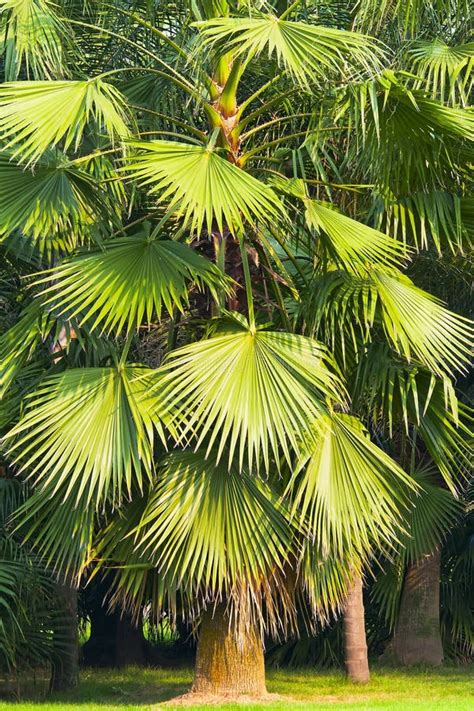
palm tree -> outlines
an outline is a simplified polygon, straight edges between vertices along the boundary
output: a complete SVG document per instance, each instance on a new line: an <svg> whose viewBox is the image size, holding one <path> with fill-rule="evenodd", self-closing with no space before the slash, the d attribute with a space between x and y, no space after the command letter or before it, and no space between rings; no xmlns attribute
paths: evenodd
<svg viewBox="0 0 474 711"><path fill-rule="evenodd" d="M303 594L311 614L321 617L341 608L355 576L378 547L394 545L415 481L368 434L350 397L353 373L377 369L377 348L396 364L422 369L445 392L438 424L457 434L457 399L449 382L468 362L473 327L413 283L407 271L412 251L430 246L461 251L467 238L469 141L474 123L470 112L450 101L466 89L457 74L447 97L435 93L442 81L425 67L423 83L402 71L407 58L393 60L376 40L350 28L350 17L337 11L319 15L317 3L173 2L86 6L21 0L5 13L4 22L12 39L4 56L5 83L0 86L0 138L4 147L0 168L2 246L9 261L24 258L19 300L25 306L1 340L0 386L9 427L3 445L12 464L35 485L22 517L30 538L46 562L79 577L85 565L117 565L115 600L138 609L144 600L200 623L195 691L264 693L262 632L284 634L294 627L294 600ZM446 440L437 443L425 427L426 447L443 448L445 478L454 486ZM368 21L361 10L353 18L360 31ZM454 434L453 458L463 448ZM421 432L425 412L413 415Z"/></svg>

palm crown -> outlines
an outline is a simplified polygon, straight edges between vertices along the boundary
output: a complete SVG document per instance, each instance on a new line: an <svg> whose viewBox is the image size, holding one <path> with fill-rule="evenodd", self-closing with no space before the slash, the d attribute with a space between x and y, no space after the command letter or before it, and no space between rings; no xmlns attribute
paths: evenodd
<svg viewBox="0 0 474 711"><path fill-rule="evenodd" d="M181 2L76 8L75 4L12 0L2 22L15 39L4 59L6 83L0 86L1 192L0 227L7 268L24 275L24 309L0 341L3 445L9 460L30 476L36 488L22 515L39 550L49 560L78 571L92 560L127 562L118 572L118 594L135 603L153 594L159 605L175 601L178 590L189 607L225 595L245 606L250 598L237 592L250 584L252 604L278 619L278 602L271 590L293 571L317 610L338 604L345 592L349 570L367 560L375 546L393 546L417 481L404 472L393 427L416 449L415 430L451 488L467 463L463 414L450 380L467 367L473 326L414 283L417 250L462 253L469 243L471 199L467 196L474 120L466 108L468 44L440 51L430 42L411 45L393 57L385 46L363 33L376 20L362 9L356 16L357 32L334 28L331 17L320 23L312 3ZM142 356L148 332L153 335L153 361ZM392 436L392 458L379 446ZM416 61L417 77L404 72Z"/></svg>

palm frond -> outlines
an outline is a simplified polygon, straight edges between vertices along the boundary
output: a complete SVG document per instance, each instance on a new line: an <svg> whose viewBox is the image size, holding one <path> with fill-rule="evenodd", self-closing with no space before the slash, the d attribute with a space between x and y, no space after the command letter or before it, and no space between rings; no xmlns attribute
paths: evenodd
<svg viewBox="0 0 474 711"><path fill-rule="evenodd" d="M58 81L14 82L2 84L0 88L0 138L4 143L5 148L12 151L13 157L23 161L36 162L50 147L62 142L65 150L71 147L78 149L85 129L89 122L94 121L97 130L106 132L112 140L115 137L124 138L128 136L126 103L119 91L112 85L98 78L82 81Z"/></svg>
<svg viewBox="0 0 474 711"><path fill-rule="evenodd" d="M334 262L343 268L355 271L362 265L377 264L399 267L406 255L404 246L391 237L362 223L348 217L335 210L330 203L313 200L306 200L305 205L305 217L308 227L314 230L323 243L323 247Z"/></svg>
<svg viewBox="0 0 474 711"><path fill-rule="evenodd" d="M375 274L374 281L380 301L383 324L386 334L397 350L410 360L412 353L423 363L435 373L441 375L445 372L452 374L456 371L464 372L471 357L474 331L472 321L449 311L438 300L414 285L409 278L403 275L379 270Z"/></svg>
<svg viewBox="0 0 474 711"><path fill-rule="evenodd" d="M0 161L0 236L7 236L18 229L27 238L31 238L41 253L50 251L58 238L63 238L71 249L76 244L94 221L98 210L96 189L91 176L67 163L59 153L46 153L37 163L34 171L12 161L7 153L3 152Z"/></svg>
<svg viewBox="0 0 474 711"><path fill-rule="evenodd" d="M181 311L188 302L188 292L190 285L195 284L199 288L207 287L215 294L218 287L229 291L230 282L216 266L186 245L176 241L153 239L143 231L134 235L112 240L104 244L104 249L83 253L41 274L35 284L45 287L39 296L44 305L56 313L79 317L80 323L87 323L92 330L100 325L102 331L121 330L124 326L129 330L136 329L144 323L150 323L155 314L160 320L163 306L172 315L175 308Z"/></svg>
<svg viewBox="0 0 474 711"><path fill-rule="evenodd" d="M279 460L281 452L290 457L289 445L298 452L298 439L314 417L325 411L328 401L342 401L344 397L342 385L332 369L334 365L325 347L316 341L294 334L253 329L244 324L220 335L182 347L170 353L165 363L160 370L157 387L170 404L182 429L182 437L194 436L200 446L209 435L208 454L215 442L219 442L216 457L220 458L228 441L230 462L238 444L240 467L247 456L249 469L262 458L266 469L270 467L270 453Z"/></svg>
<svg viewBox="0 0 474 711"><path fill-rule="evenodd" d="M234 586L245 579L256 580L286 563L294 534L286 514L268 485L246 473L206 459L204 451L191 452L175 452L169 455L160 467L157 484L150 493L142 518L131 535L137 553L175 581L176 586L188 591L190 596L199 589L209 589L216 593L232 590Z"/></svg>
<svg viewBox="0 0 474 711"><path fill-rule="evenodd" d="M393 356L386 344L374 343L368 347L357 369L352 392L354 406L360 411L366 412L374 427L387 429L389 437L393 439L395 430L402 426L409 437L415 427L416 435L411 443L415 451L418 445L417 436L421 438L432 460L451 490L455 491L469 474L471 463L470 443L472 439L471 425L472 415L467 407L459 402L451 382L446 378L440 379L418 365L405 363Z"/></svg>
<svg viewBox="0 0 474 711"><path fill-rule="evenodd" d="M460 103L466 106L472 87L472 70L474 63L474 42L451 46L439 39L431 41L417 41L408 51L408 57L414 62L414 71L420 79L416 83L417 88L423 89L431 93L432 97L453 105Z"/></svg>
<svg viewBox="0 0 474 711"><path fill-rule="evenodd" d="M307 297L308 302L305 308L308 320L335 342L340 338L347 339L347 334L356 341L355 328L365 340L371 341L373 325L381 324L389 342L409 363L414 357L439 377L456 372L464 372L471 357L473 326L470 320L446 309L439 300L415 286L407 276L395 270L378 268L370 271L364 279L345 272L329 272L321 278L316 278Z"/></svg>
<svg viewBox="0 0 474 711"><path fill-rule="evenodd" d="M282 20L272 14L250 18L220 17L197 23L202 45L215 51L223 53L232 51L235 56L258 56L266 52L269 58L275 56L279 66L285 68L294 80L305 88L311 81L325 79L330 71L337 74L347 71L351 73L361 72L372 73L378 68L382 54L381 49L373 38L353 32L298 22Z"/></svg>
<svg viewBox="0 0 474 711"><path fill-rule="evenodd" d="M131 142L138 151L135 155L128 157L127 174L134 178L142 187L148 187L153 195L157 195L158 202L165 202L170 212L174 210L193 231L200 234L203 224L211 234L214 221L222 233L226 227L234 234L244 230L244 219L252 225L256 221L266 223L283 218L282 207L271 188L220 156L216 150L200 145L166 141Z"/></svg>
<svg viewBox="0 0 474 711"><path fill-rule="evenodd" d="M417 252L429 249L432 244L440 255L446 251L446 247L454 254L469 254L474 241L474 221L472 217L472 197L463 197L444 190L430 190L429 192L415 191L411 195L398 197L390 193L375 196L371 207L370 216L378 228L384 230L398 240L408 245L413 245Z"/></svg>
<svg viewBox="0 0 474 711"><path fill-rule="evenodd" d="M374 546L382 544L393 545L399 538L401 524L400 507L408 504L407 492L413 485L410 479L392 459L372 442L360 422L352 416L334 413L330 416L321 417L315 422L312 432L306 437L305 446L289 487L292 497L294 514L306 521L312 536L323 555L334 554L342 556L348 552L357 553L360 559L369 556Z"/></svg>
<svg viewBox="0 0 474 711"><path fill-rule="evenodd" d="M124 492L130 494L132 483L142 487L144 477L150 477L154 467L153 448L155 431L165 443L165 434L160 414L167 419L157 395L151 397L148 392L151 370L132 365L115 368L77 368L45 379L37 390L28 397L26 412L18 424L7 433L5 440L9 457L41 487L44 497L51 498L62 484L68 484L63 490L65 499L73 490L77 503L83 493L88 504L99 508L106 501L119 502Z"/></svg>
<svg viewBox="0 0 474 711"><path fill-rule="evenodd" d="M3 37L3 45L2 52L4 56L6 81L13 81L17 79L25 64L27 77L31 75L36 79L52 79L65 73L64 48L70 41L71 37L66 25L57 14L55 5L47 0L0 0L0 31Z"/></svg>

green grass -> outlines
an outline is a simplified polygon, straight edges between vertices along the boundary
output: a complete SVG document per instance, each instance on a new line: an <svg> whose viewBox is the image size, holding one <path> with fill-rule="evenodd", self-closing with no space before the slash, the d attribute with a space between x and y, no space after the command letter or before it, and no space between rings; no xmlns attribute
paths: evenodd
<svg viewBox="0 0 474 711"><path fill-rule="evenodd" d="M281 695L281 700L263 704L265 709L294 709L321 711L334 711L338 709L356 709L406 711L472 711L474 707L474 668L467 667L447 667L436 671L420 669L412 671L373 670L371 682L366 686L358 686L348 682L342 674L334 671L326 672L279 670L269 671L267 687L270 692ZM192 676L191 670L183 669L131 669L124 670L87 670L83 672L80 687L71 693L58 694L43 701L0 702L0 709L15 711L151 711L170 711L184 708L170 704L165 707L162 703L188 691ZM254 710L263 708L261 704L248 704L226 703L211 708ZM194 706L194 711L210 707Z"/></svg>

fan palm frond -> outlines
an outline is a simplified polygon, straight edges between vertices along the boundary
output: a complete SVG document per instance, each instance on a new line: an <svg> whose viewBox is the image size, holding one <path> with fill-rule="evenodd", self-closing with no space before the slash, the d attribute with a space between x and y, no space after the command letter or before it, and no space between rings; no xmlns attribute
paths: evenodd
<svg viewBox="0 0 474 711"><path fill-rule="evenodd" d="M450 490L455 491L467 475L471 466L470 442L472 437L469 408L458 402L453 385L447 378L440 379L420 366L413 364L409 365L397 359L385 344L375 343L368 347L360 362L354 379L353 400L355 407L367 413L374 426L380 427L381 423L386 422L389 436L393 437L396 426L403 425L408 436L414 427L417 434L423 441L433 462L441 473ZM412 445L417 448L416 437Z"/></svg>
<svg viewBox="0 0 474 711"><path fill-rule="evenodd" d="M275 56L279 66L284 67L295 80L304 87L308 87L309 82L326 77L329 72L340 73L348 69L354 73L360 71L371 73L378 68L382 54L381 50L374 39L354 32L280 19L273 15L266 15L249 18L219 17L196 23L203 46L222 53L232 51L235 56L257 56L267 52L268 57Z"/></svg>
<svg viewBox="0 0 474 711"><path fill-rule="evenodd" d="M26 414L7 434L5 440L11 458L41 486L43 496L51 498L62 484L68 483L63 493L66 498L73 490L77 502L83 493L88 504L99 508L107 500L116 502L121 499L123 492L130 493L132 482L142 487L144 477L150 477L154 467L153 448L155 431L166 442L162 421L166 416L157 395L151 397L147 390L152 370L130 365L116 368L86 368L70 369L59 375L46 378L37 390L28 397Z"/></svg>
<svg viewBox="0 0 474 711"><path fill-rule="evenodd" d="M65 150L71 147L78 150L86 125L93 120L98 130L106 132L112 140L115 137L126 138L128 135L126 102L118 90L112 85L98 78L82 81L58 81L14 82L2 84L0 88L0 137L7 150L11 150L14 158L31 163L36 162L51 146L55 146L62 141Z"/></svg>
<svg viewBox="0 0 474 711"><path fill-rule="evenodd" d="M346 338L345 331L353 336L355 325L366 340L370 340L372 329L375 323L381 324L388 340L397 351L410 362L411 358L416 358L438 376L465 371L471 357L473 326L469 319L449 311L439 300L415 286L407 276L397 271L379 268L371 270L364 279L347 273L329 272L323 277L316 279L310 289L312 295L305 310L312 324L325 324L325 328L334 343L338 337Z"/></svg>
<svg viewBox="0 0 474 711"><path fill-rule="evenodd" d="M175 211L192 230L199 233L204 225L211 234L214 221L221 232L227 227L233 234L244 230L244 219L252 224L256 221L266 223L283 218L282 207L271 188L220 156L217 151L206 146L167 141L131 142L138 151L135 155L129 156L125 171L143 186L148 187L153 195L157 195L158 202L167 202L169 211Z"/></svg>
<svg viewBox="0 0 474 711"><path fill-rule="evenodd" d="M163 305L172 316L175 306L180 312L188 301L188 290L190 285L195 284L200 288L207 287L215 294L220 287L229 292L230 282L216 266L186 245L176 241L153 239L143 231L134 235L115 239L106 243L103 249L81 254L66 261L42 274L35 284L46 286L40 295L43 304L57 313L78 316L81 323L87 323L92 330L99 325L105 331L115 330L119 332L124 326L129 330L136 329L143 323L150 322L155 314L160 320Z"/></svg>
<svg viewBox="0 0 474 711"><path fill-rule="evenodd" d="M334 261L339 264L342 268L357 271L361 264L378 264L390 266L400 266L407 253L401 243L391 237L362 223L348 217L335 210L330 204L314 200L306 200L305 205L305 217L308 227L314 230L323 243L323 247Z"/></svg>
<svg viewBox="0 0 474 711"><path fill-rule="evenodd" d="M35 79L54 78L64 73L65 68L64 53L64 48L70 40L70 34L66 25L57 14L55 5L47 0L0 0L0 26L3 37L3 50L5 66L5 77L7 81L16 80L25 63L27 75L32 74Z"/></svg>
<svg viewBox="0 0 474 711"><path fill-rule="evenodd" d="M304 205L304 218L306 227L317 236L317 242L311 239L309 247L310 252L314 251L316 257L326 256L342 268L358 272L358 267L370 264L381 264L387 266L400 266L407 254L407 250L394 238L370 227L341 213L332 203L310 198L307 185L303 179L287 179L279 176L272 179L272 185L284 194L296 197Z"/></svg>
<svg viewBox="0 0 474 711"><path fill-rule="evenodd" d="M416 85L419 89L424 89L430 92L433 98L455 105L459 102L466 106L472 86L472 70L474 63L474 42L458 45L450 46L438 38L432 41L421 41L415 42L408 52L409 57L414 61L414 71L420 78Z"/></svg>
<svg viewBox="0 0 474 711"><path fill-rule="evenodd" d="M17 164L7 155L4 151L0 159L0 235L6 236L19 229L27 238L31 238L41 252L48 251L54 246L56 236L63 237L71 249L94 221L98 210L97 191L90 175L66 163L59 154L47 153L38 161L34 171Z"/></svg>
<svg viewBox="0 0 474 711"><path fill-rule="evenodd" d="M244 472L206 459L204 451L171 453L160 467L157 484L150 493L145 509L132 538L137 553L173 579L176 585L190 591L200 588L213 590L214 594L231 590L240 581L258 578L271 572L275 566L282 568L286 562L294 533L287 516L268 485Z"/></svg>
<svg viewBox="0 0 474 711"><path fill-rule="evenodd" d="M298 438L314 417L325 411L328 401L344 401L344 389L334 371L334 364L325 347L311 339L289 333L253 329L243 324L226 333L182 347L170 353L165 364L160 368L157 388L177 412L176 418L182 429L182 438L192 434L200 446L209 434L209 453L214 443L219 441L216 457L220 458L228 441L230 462L238 445L240 467L247 456L249 468L262 457L267 471L270 464L270 453L279 461L280 451L290 458L289 444L295 451L299 449Z"/></svg>
<svg viewBox="0 0 474 711"><path fill-rule="evenodd" d="M413 485L410 479L392 459L372 442L360 422L352 416L334 413L320 418L315 422L311 434L305 438L305 446L289 487L292 494L294 514L307 522L312 536L323 555L336 554L343 556L352 550L363 558L370 554L375 543L393 545L399 538L401 524L400 507L408 504L407 492Z"/></svg>

